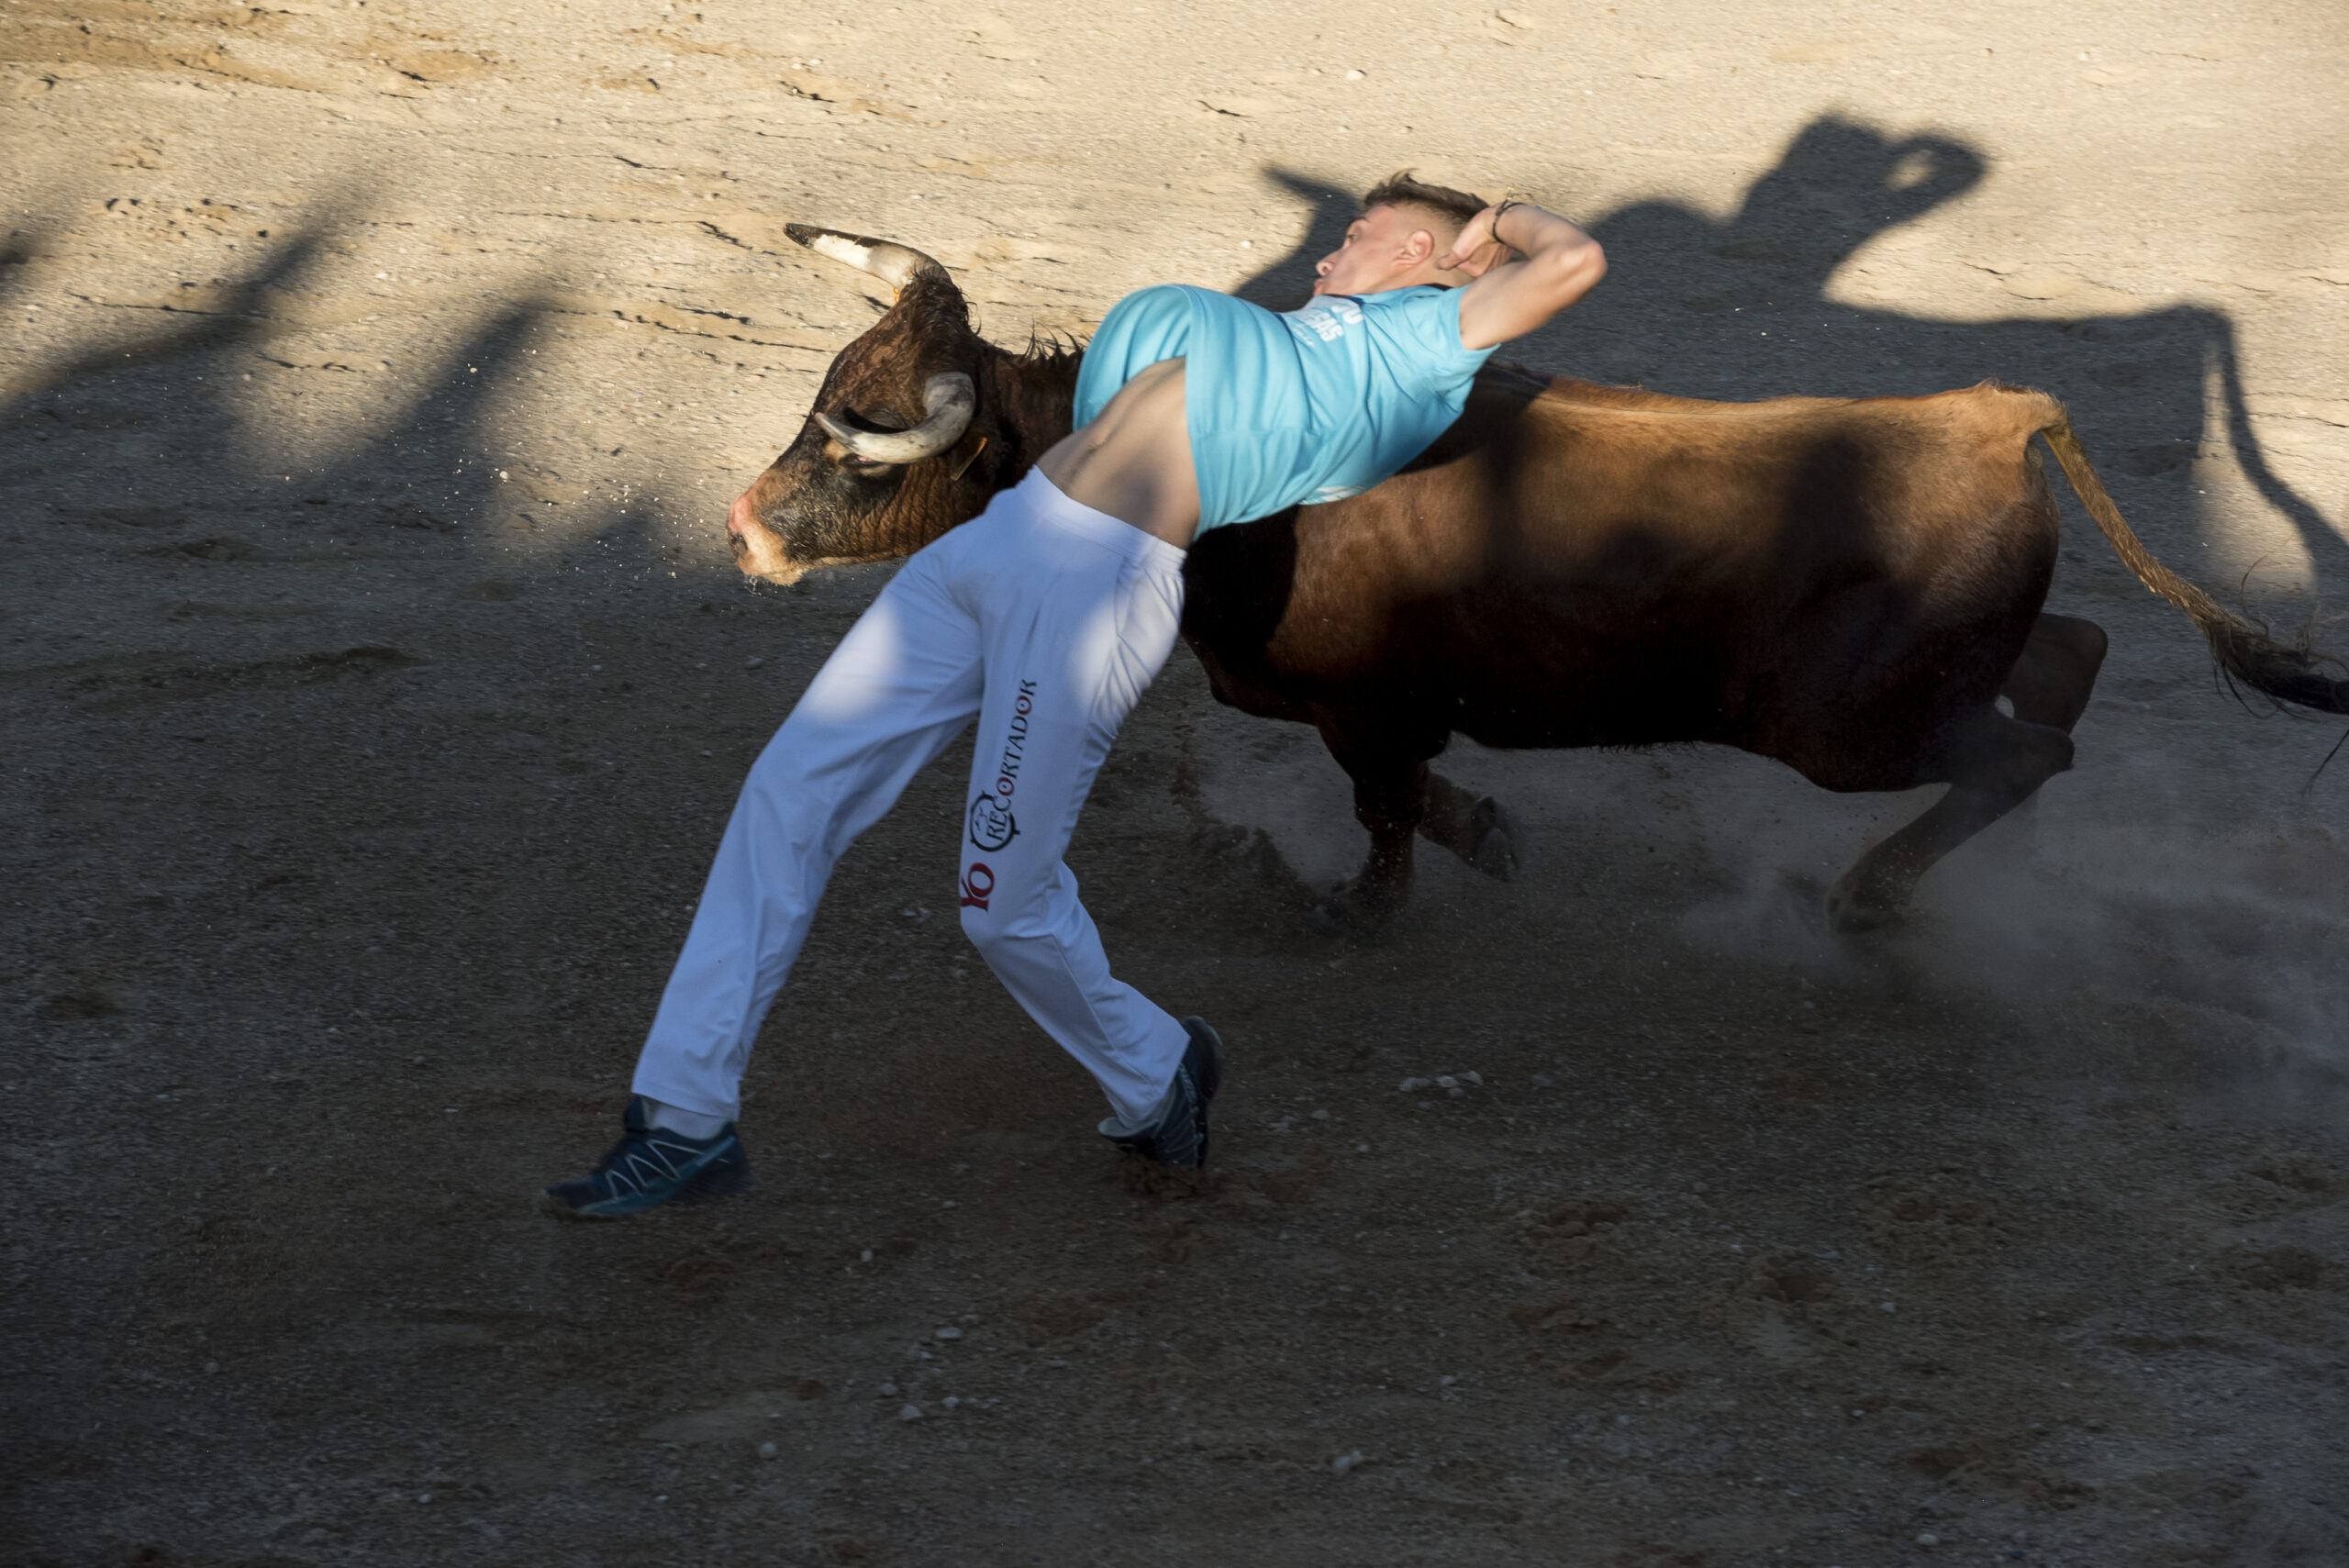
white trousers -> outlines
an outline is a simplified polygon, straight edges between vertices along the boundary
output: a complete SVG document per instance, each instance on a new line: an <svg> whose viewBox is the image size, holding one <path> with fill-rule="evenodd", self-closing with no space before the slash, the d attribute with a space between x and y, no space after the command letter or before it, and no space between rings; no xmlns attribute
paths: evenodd
<svg viewBox="0 0 2349 1568"><path fill-rule="evenodd" d="M1139 1125L1156 1110L1188 1041L1179 1022L1110 973L1105 951L1063 855L1094 778L1122 723L1172 651L1183 606L1182 550L1073 501L1035 471L980 516L914 554L840 644L749 773L635 1071L634 1092L686 1111L733 1119L751 1047L798 952L836 859L975 717L978 736L963 815L957 892L963 929L995 973L1041 1028L1097 1076L1119 1118Z"/></svg>

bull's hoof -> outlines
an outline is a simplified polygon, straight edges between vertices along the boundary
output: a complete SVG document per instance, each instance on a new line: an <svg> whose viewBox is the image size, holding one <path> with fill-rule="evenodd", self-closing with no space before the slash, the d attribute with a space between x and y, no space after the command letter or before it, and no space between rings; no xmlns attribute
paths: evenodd
<svg viewBox="0 0 2349 1568"><path fill-rule="evenodd" d="M1830 928L1837 936L1853 938L1892 931L1903 924L1907 914L1904 904L1877 891L1856 886L1847 879L1837 884L1826 895L1825 909Z"/></svg>
<svg viewBox="0 0 2349 1568"><path fill-rule="evenodd" d="M1319 935L1361 942L1375 942L1384 933L1403 902L1398 898L1364 895L1359 877L1341 885L1312 906L1308 915L1308 927Z"/></svg>
<svg viewBox="0 0 2349 1568"><path fill-rule="evenodd" d="M1517 845L1517 826L1512 813L1491 795L1477 800L1471 811L1468 838L1473 849L1467 859L1471 866L1486 876L1504 882L1514 881L1522 866Z"/></svg>

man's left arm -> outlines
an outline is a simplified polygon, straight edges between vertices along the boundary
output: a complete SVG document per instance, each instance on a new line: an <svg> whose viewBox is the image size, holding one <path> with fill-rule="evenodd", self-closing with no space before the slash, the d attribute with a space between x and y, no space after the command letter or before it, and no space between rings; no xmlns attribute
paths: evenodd
<svg viewBox="0 0 2349 1568"><path fill-rule="evenodd" d="M1477 214L1461 231L1438 267L1467 272L1475 280L1463 288L1458 308L1463 346L1471 350L1486 349L1531 332L1586 294L1606 273L1606 259L1599 244L1574 223L1531 204L1505 202Z"/></svg>

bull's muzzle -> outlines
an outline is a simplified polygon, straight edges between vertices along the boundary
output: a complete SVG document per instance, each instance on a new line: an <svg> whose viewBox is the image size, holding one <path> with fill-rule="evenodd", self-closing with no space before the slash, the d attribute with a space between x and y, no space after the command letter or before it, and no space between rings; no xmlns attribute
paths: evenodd
<svg viewBox="0 0 2349 1568"><path fill-rule="evenodd" d="M751 498L756 487L739 495L729 507L725 525L729 547L739 568L744 574L786 584L805 574L806 569L792 562L776 535L759 520Z"/></svg>

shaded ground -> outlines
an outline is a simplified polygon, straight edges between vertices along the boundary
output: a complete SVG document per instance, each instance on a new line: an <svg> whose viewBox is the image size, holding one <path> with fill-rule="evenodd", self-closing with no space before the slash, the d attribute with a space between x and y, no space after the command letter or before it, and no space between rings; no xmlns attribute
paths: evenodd
<svg viewBox="0 0 2349 1568"><path fill-rule="evenodd" d="M2075 528L2054 602L2116 634L2076 773L1932 879L1912 930L1861 950L1826 941L1798 893L1925 799L1832 799L1742 756L1453 756L1454 776L1504 793L1529 827L1528 875L1506 887L1429 861L1413 913L1375 949L1310 938L1301 908L1360 849L1313 738L1219 710L1180 653L1112 757L1072 857L1125 975L1222 1027L1234 1058L1209 1181L1153 1184L1097 1147L1096 1096L971 960L952 915L957 755L849 855L749 1080L757 1195L609 1229L555 1226L529 1199L597 1151L740 772L883 573L752 591L725 563L718 509L803 412L823 361L870 317L850 274L768 247L786 217L901 233L960 267L998 338L1080 326L1130 284L1175 273L1279 298L1339 208L1327 193L1395 165L1548 195L1599 225L1617 274L1527 360L1707 395L1922 390L1998 373L2070 396L2125 511L2167 559L2293 624L2340 592L2349 406L2340 403L2339 20L2310 6L2219 37L2185 11L1982 12L1922 23L1774 12L1422 14L1357 46L1350 16L1297 12L1263 39L1204 6L1166 26L909 8L778 31L747 14L510 10L495 21L375 6L229 13L44 2L11 11L7 400L0 414L0 831L10 1176L0 1545L24 1563L724 1562L2333 1563L2349 1561L2338 1432L2349 1422L2349 1142L2342 1136L2343 774L2298 793L2334 733L2229 707L2188 631ZM1553 146L1460 106L1533 95L1574 128Z"/></svg>

